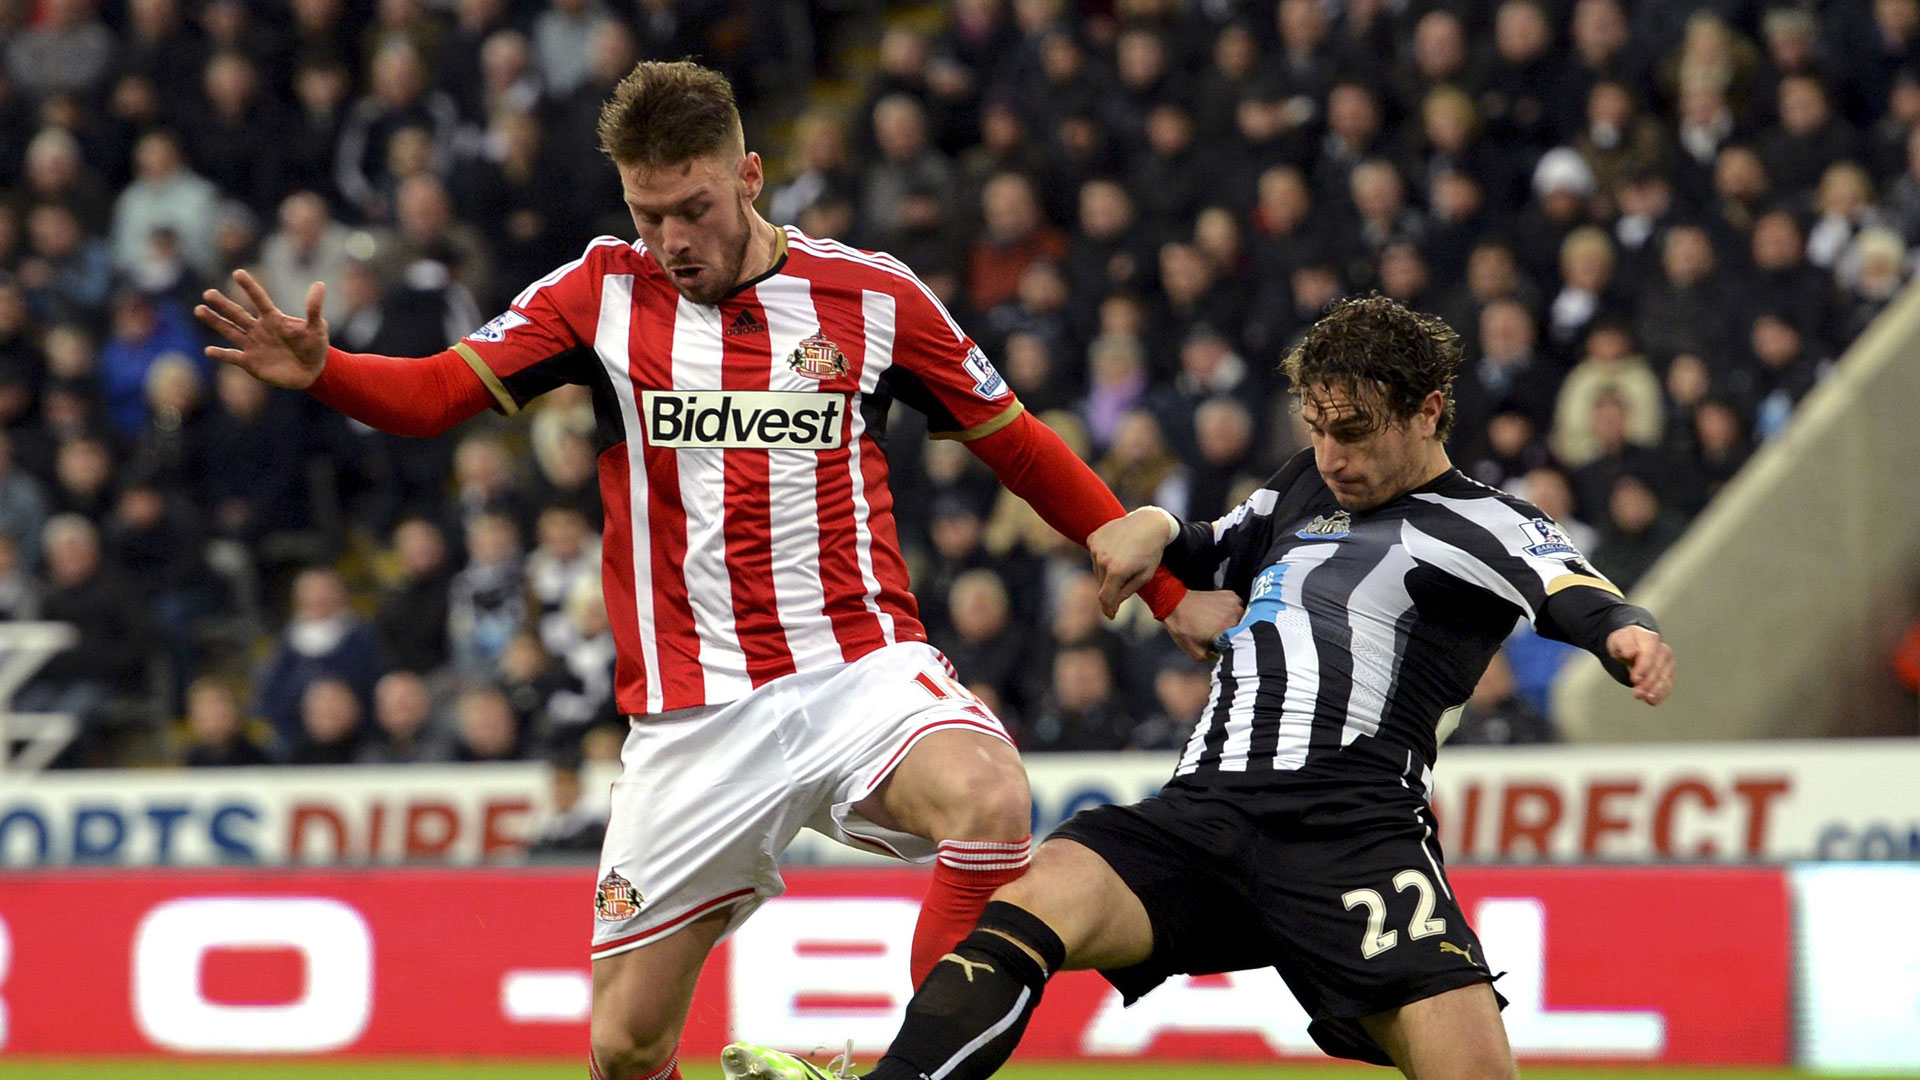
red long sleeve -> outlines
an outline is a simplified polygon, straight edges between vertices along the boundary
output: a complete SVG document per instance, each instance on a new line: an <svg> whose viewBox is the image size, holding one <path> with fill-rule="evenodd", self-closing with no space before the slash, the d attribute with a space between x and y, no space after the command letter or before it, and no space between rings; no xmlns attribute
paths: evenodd
<svg viewBox="0 0 1920 1080"><path fill-rule="evenodd" d="M450 349L428 357L400 358L347 352L330 347L321 375L308 389L316 399L355 420L391 434L431 438L480 413L493 403L488 389L460 354Z"/></svg>
<svg viewBox="0 0 1920 1080"><path fill-rule="evenodd" d="M967 442L967 448L994 471L1006 488L1027 501L1052 528L1084 547L1092 531L1126 513L1123 507L1103 481L1045 424L1024 412L998 432ZM1156 618L1164 619L1186 594L1186 588L1163 566L1140 591Z"/></svg>

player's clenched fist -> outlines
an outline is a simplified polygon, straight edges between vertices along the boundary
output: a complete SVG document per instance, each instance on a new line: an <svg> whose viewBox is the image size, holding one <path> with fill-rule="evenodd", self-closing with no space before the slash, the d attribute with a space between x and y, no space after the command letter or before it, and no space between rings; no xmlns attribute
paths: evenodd
<svg viewBox="0 0 1920 1080"><path fill-rule="evenodd" d="M1608 636L1606 643L1609 654L1627 667L1634 696L1650 705L1659 705L1671 691L1675 675L1675 654L1657 632L1638 626L1629 626L1616 630Z"/></svg>
<svg viewBox="0 0 1920 1080"><path fill-rule="evenodd" d="M1099 598L1104 616L1113 618L1121 604L1146 584L1160 564L1162 554L1179 525L1169 512L1156 507L1143 507L1098 528L1088 536L1088 547L1100 585Z"/></svg>
<svg viewBox="0 0 1920 1080"><path fill-rule="evenodd" d="M1238 594L1227 590L1213 591L1189 591L1164 621L1169 634L1183 652L1198 661L1210 661L1218 656L1214 645L1221 634L1238 623L1244 614L1245 605Z"/></svg>

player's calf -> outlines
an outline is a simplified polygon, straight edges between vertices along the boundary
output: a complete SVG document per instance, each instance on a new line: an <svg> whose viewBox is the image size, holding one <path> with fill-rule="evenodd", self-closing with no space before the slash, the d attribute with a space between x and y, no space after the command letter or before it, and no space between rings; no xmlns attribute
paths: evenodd
<svg viewBox="0 0 1920 1080"><path fill-rule="evenodd" d="M647 1043L638 1043L631 1039L606 1039L597 1030L593 1035L590 1046L589 1073L591 1080L682 1080L677 1064L677 1040L659 1040Z"/></svg>
<svg viewBox="0 0 1920 1080"><path fill-rule="evenodd" d="M904 1026L867 1080L922 1080L937 1075L947 1080L985 1080L1003 1065L1018 1043L1052 973L1060 969L1067 951L1057 935L1041 919L1013 905L997 902L989 905L975 930L935 965L908 1006Z"/></svg>

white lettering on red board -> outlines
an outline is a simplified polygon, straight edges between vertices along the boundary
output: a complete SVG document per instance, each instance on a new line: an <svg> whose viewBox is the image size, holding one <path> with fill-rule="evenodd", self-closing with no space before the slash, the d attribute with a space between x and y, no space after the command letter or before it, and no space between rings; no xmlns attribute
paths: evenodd
<svg viewBox="0 0 1920 1080"><path fill-rule="evenodd" d="M373 1004L373 940L366 922L354 907L336 899L269 897L183 898L159 904L145 915L133 940L133 999L135 1020L143 1034L156 1046L183 1053L321 1053L345 1048L359 1038L370 1018ZM298 950L307 971L303 993L293 1002L265 1005L224 1004L208 1000L199 982L203 958L211 950L235 948L272 948Z"/></svg>

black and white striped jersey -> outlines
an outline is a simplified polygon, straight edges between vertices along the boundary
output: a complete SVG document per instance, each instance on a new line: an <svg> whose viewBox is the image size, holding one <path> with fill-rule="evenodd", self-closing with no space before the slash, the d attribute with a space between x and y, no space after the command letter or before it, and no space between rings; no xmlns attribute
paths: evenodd
<svg viewBox="0 0 1920 1080"><path fill-rule="evenodd" d="M1654 626L1647 612L1627 604L1539 508L1452 470L1377 508L1353 514L1341 509L1306 449L1248 499L1216 522L1183 523L1162 562L1192 589L1232 589L1248 602L1243 619L1221 636L1211 695L1174 775L1179 784L1273 784L1357 768L1374 774L1384 767L1423 781L1435 758L1438 729L1445 715L1463 705L1518 617L1529 618L1543 635L1593 650L1624 681L1625 670L1605 656L1605 637L1623 625Z"/></svg>

